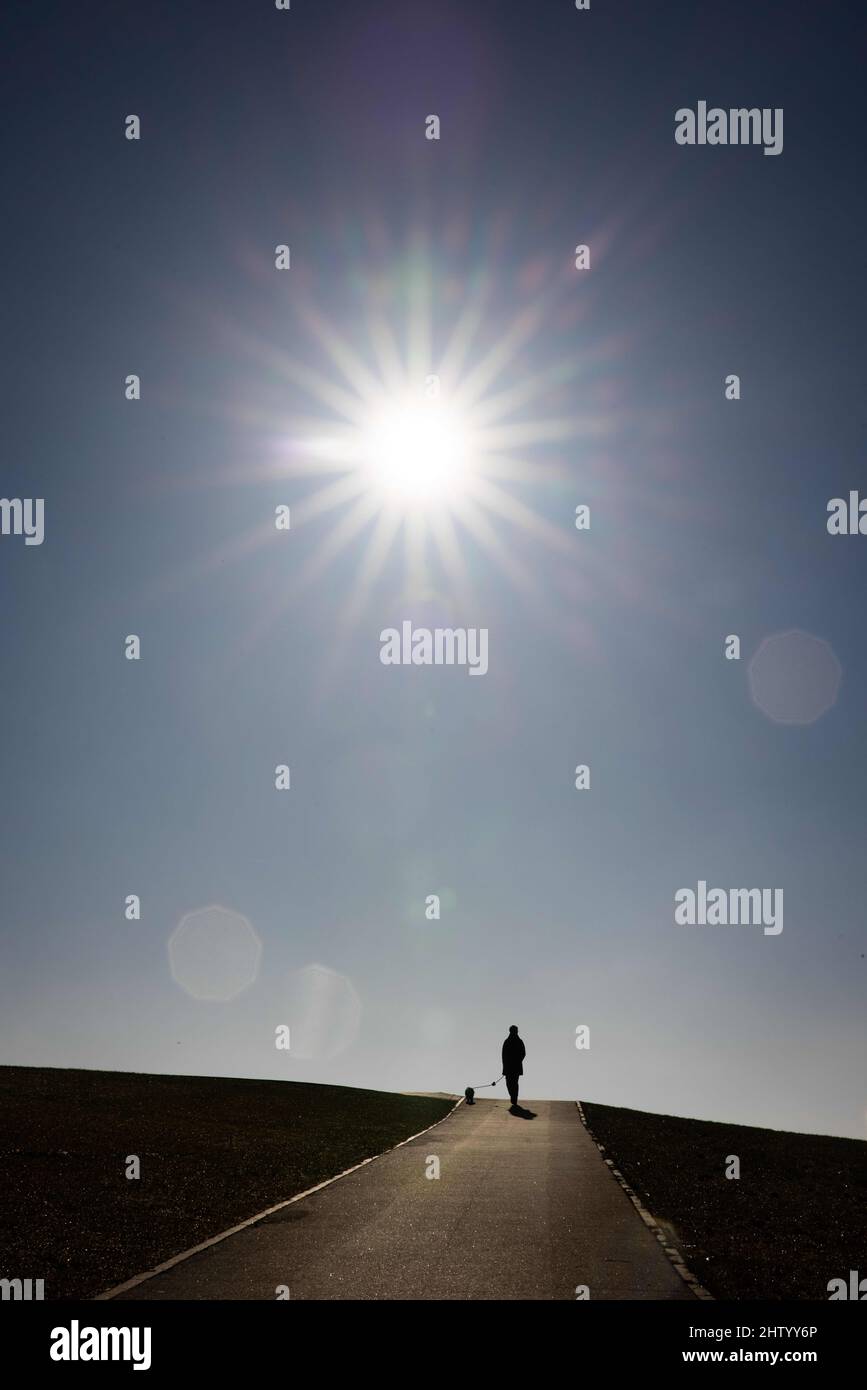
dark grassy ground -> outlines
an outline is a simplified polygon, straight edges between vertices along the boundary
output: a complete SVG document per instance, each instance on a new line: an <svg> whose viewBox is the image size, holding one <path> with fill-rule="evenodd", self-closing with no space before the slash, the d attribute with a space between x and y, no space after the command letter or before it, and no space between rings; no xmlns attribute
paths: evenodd
<svg viewBox="0 0 867 1390"><path fill-rule="evenodd" d="M418 1132L447 1114L454 1102L341 1087L238 1079L171 1076L0 1066L0 1277L44 1278L46 1299L90 1297ZM141 1158L141 1179L125 1178L125 1158L134 1154Z"/></svg>
<svg viewBox="0 0 867 1390"><path fill-rule="evenodd" d="M609 1157L661 1225L669 1232L695 1275L719 1299L828 1299L827 1283L834 1278L847 1279L850 1268L867 1275L867 1143L859 1140L809 1135L667 1116L582 1102L589 1126ZM740 1179L728 1179L724 1176L728 1154L740 1157Z"/></svg>

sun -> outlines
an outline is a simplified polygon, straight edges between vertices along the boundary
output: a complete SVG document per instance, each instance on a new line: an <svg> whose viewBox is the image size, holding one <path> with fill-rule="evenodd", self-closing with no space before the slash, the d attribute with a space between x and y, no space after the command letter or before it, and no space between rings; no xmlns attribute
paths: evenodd
<svg viewBox="0 0 867 1390"><path fill-rule="evenodd" d="M224 475L231 483L267 482L291 519L292 536L314 524L320 535L302 544L290 585L274 587L245 640L249 650L289 606L354 550L356 565L337 619L349 631L387 584L399 582L406 593L437 592L471 612L492 565L524 601L547 603L529 554L530 543L570 560L574 551L570 507L554 516L550 501L570 503L577 451L615 430L615 415L604 406L588 409L581 377L594 392L595 358L578 343L550 342L550 328L564 298L566 272L553 260L516 289L510 280L503 310L498 273L448 271L422 239L403 256L395 256L381 274L359 273L348 326L336 323L303 288L292 295L292 323L298 354L221 315L217 327L257 367L249 398L217 407L256 431L259 461L244 457ZM274 539L271 515L190 568L201 575ZM300 485L295 496L286 487L293 478Z"/></svg>
<svg viewBox="0 0 867 1390"><path fill-rule="evenodd" d="M466 487L472 460L469 423L439 398L425 399L406 397L386 404L375 412L363 433L362 455L370 486L380 492L384 504L406 511L416 507L452 506Z"/></svg>

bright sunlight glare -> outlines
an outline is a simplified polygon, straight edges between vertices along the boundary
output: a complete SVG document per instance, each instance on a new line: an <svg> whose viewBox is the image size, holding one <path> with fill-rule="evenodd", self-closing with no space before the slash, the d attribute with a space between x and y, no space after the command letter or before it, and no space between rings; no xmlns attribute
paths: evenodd
<svg viewBox="0 0 867 1390"><path fill-rule="evenodd" d="M423 402L396 402L385 407L374 418L366 433L365 456L373 484L382 491L386 500L400 504L449 502L458 494L469 459L468 429L458 415L437 399Z"/></svg>

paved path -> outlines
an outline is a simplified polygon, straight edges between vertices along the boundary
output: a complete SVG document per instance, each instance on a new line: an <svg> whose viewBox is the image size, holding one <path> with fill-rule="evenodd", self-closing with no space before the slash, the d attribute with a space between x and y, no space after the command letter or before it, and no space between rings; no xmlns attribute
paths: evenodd
<svg viewBox="0 0 867 1390"><path fill-rule="evenodd" d="M484 1100L471 1107L463 1105L439 1125L417 1139L119 1296L128 1299L275 1299L277 1286L287 1285L292 1299L574 1299L576 1285L588 1285L591 1299L689 1299L693 1297L603 1161L571 1102L521 1102L537 1114L532 1120L512 1116L504 1100ZM439 1157L440 1179L425 1177L429 1155Z"/></svg>

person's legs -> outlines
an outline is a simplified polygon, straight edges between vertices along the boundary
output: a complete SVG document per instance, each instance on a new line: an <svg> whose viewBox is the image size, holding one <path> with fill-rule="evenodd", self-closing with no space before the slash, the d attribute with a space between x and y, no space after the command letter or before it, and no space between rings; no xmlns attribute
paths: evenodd
<svg viewBox="0 0 867 1390"><path fill-rule="evenodd" d="M517 1108L518 1104L518 1095L519 1079L517 1074L507 1074L505 1079L512 1106Z"/></svg>

